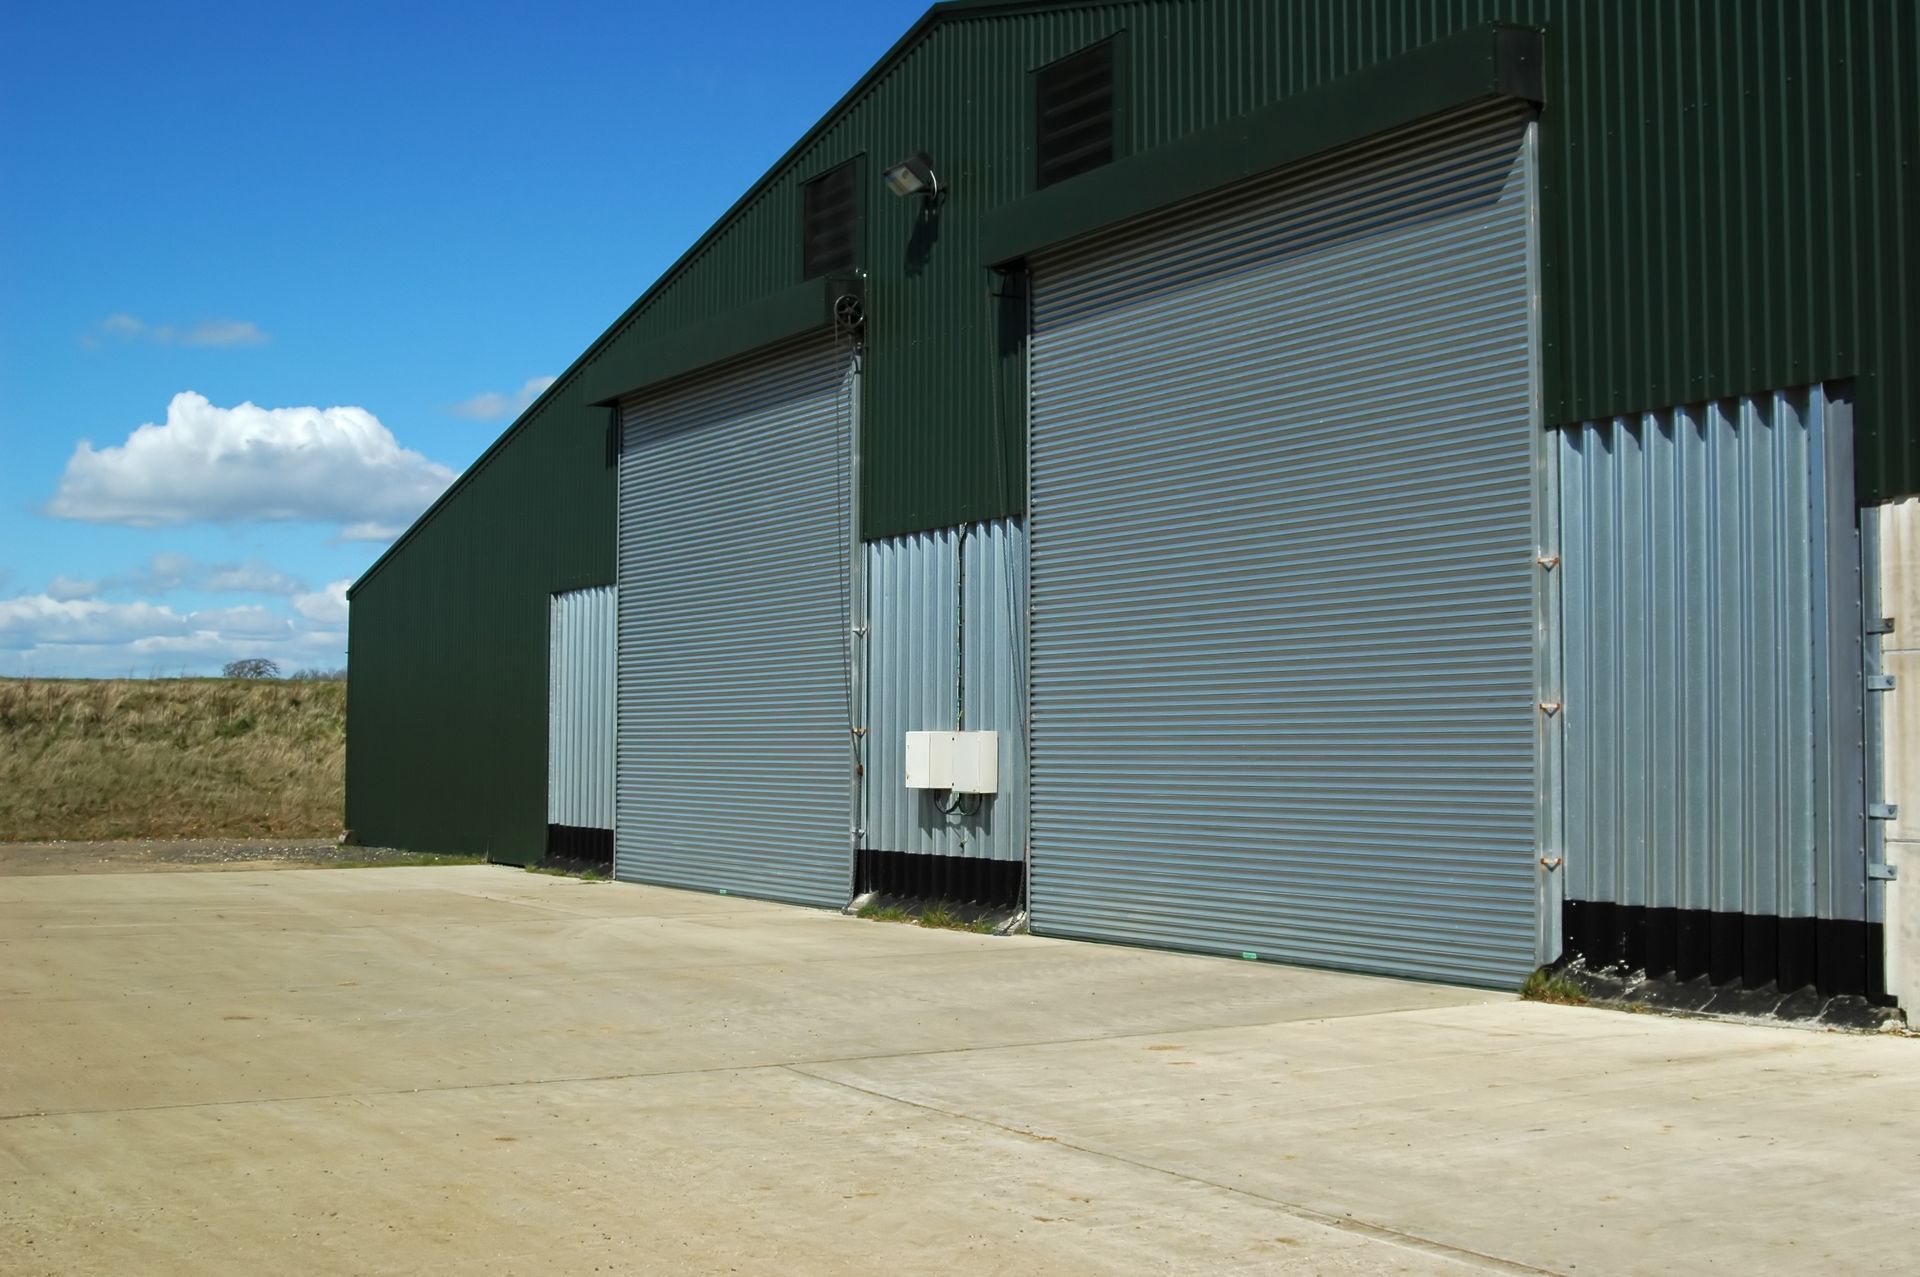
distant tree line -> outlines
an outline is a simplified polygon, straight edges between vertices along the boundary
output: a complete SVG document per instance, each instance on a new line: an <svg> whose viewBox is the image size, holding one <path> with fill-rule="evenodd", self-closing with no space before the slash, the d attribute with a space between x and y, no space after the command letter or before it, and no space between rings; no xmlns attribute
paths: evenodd
<svg viewBox="0 0 1920 1277"><path fill-rule="evenodd" d="M303 668L284 676L277 662L264 658L246 658L229 662L223 668L223 676L228 679L247 680L274 680L284 678L291 681L346 681L347 669Z"/></svg>

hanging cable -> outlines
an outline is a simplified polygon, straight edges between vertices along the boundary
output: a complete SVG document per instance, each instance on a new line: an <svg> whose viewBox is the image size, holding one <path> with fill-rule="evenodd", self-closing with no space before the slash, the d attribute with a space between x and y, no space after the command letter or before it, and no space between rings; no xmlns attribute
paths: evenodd
<svg viewBox="0 0 1920 1277"><path fill-rule="evenodd" d="M852 524L855 443L854 396L857 392L861 345L856 317L849 323L836 306L833 340L841 378L835 401L834 423L839 442L836 490L836 523L844 540L841 553L837 555L843 673L844 708L850 750L857 764L861 731L853 689L854 645L864 639L860 618L854 615L852 576L858 531Z"/></svg>
<svg viewBox="0 0 1920 1277"><path fill-rule="evenodd" d="M967 614L967 563L966 548L972 525L962 523L955 537L954 646L954 693L953 721L956 732L967 730L966 704ZM946 800L936 802L937 809L946 815L971 815L979 810L979 799L976 794L973 809L964 808L965 794L950 789Z"/></svg>

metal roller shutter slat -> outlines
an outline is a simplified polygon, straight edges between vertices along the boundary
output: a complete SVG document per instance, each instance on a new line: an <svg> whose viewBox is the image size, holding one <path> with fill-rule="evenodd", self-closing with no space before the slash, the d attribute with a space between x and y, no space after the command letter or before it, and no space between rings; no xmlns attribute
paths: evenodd
<svg viewBox="0 0 1920 1277"><path fill-rule="evenodd" d="M620 878L826 906L845 904L851 883L847 620L848 456L852 386L850 359L824 334L624 404L620 482L620 583L616 873Z"/></svg>
<svg viewBox="0 0 1920 1277"><path fill-rule="evenodd" d="M1536 864L1533 335L1529 275L1531 196L1526 112L1507 106L1475 109L1236 189L1035 261L1032 347L1032 899L1035 930L1512 986L1535 964Z"/></svg>

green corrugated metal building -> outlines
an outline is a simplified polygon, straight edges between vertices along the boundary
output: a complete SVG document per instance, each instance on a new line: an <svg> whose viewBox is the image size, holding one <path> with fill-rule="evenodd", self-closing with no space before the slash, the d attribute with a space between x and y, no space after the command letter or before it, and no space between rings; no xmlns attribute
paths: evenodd
<svg viewBox="0 0 1920 1277"><path fill-rule="evenodd" d="M1895 0L1614 3L1573 0L1138 0L1126 3L954 1L936 6L569 369L352 589L348 823L363 841L532 862L547 851L548 614L552 594L617 580L619 459L633 448L632 400L824 326L836 297L860 300L857 496L859 537L874 544L1029 514L1029 427L1047 390L1028 384L1051 257L1276 173L1290 173L1492 102L1523 108L1533 411L1545 430L1813 386L1838 387L1849 410L1852 497L1865 504L1920 493L1919 257L1911 243L1920 185L1911 157L1920 143L1920 15ZM1100 154L1047 182L1046 129L1085 125L1073 100L1047 101L1047 77L1097 48ZM825 284L807 277L808 186L851 164L841 256ZM881 183L883 169L918 152L928 157L940 194L896 200ZM1540 954L1558 951L1557 922L1541 922ZM1559 764L1551 741L1540 746L1542 775ZM1186 944L1185 933L1133 937Z"/></svg>

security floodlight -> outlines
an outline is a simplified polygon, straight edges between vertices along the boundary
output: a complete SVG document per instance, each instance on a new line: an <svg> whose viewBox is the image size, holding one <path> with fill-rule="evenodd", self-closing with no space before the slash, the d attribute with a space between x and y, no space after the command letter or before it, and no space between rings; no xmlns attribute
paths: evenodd
<svg viewBox="0 0 1920 1277"><path fill-rule="evenodd" d="M930 165L930 158L923 150L887 168L882 175L889 189L897 196L906 196L925 191L936 198L940 192L940 185Z"/></svg>

